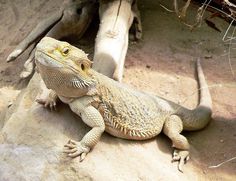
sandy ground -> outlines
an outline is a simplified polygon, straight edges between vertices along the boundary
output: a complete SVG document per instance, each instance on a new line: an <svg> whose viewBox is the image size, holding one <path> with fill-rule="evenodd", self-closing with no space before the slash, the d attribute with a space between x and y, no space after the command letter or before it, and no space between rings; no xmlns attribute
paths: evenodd
<svg viewBox="0 0 236 181"><path fill-rule="evenodd" d="M189 133L184 133L188 138L191 145L191 160L189 166L196 167L196 171L202 170L199 174L199 180L236 180L236 159L226 163L217 168L209 168L209 166L216 165L231 158L236 156L236 85L234 76L229 65L229 45L221 40L229 24L219 18L215 18L211 19L222 32L219 32L211 28L204 23L200 28L191 31L178 20L175 14L168 12L159 6L160 3L167 7L172 8L170 2L149 0L139 2L143 25L143 39L139 42L130 42L130 44L125 65L124 82L133 86L141 90L149 91L186 106L193 109L197 104L198 99L197 88L197 84L195 74L195 65L196 57L202 57L202 66L211 92L213 103L213 120L207 128L201 131ZM59 8L60 3L50 0L37 1L25 0L23 1L17 0L12 1L0 0L0 88L6 87L23 88L26 82L22 84L19 80L19 74L28 55L27 51L14 62L7 64L5 61L7 56L15 47L32 29L41 20L49 16ZM94 24L86 34L84 39L77 44L90 53L92 57L95 34L97 27L96 20ZM164 135L160 135L157 141L161 150L170 153L171 151L170 147L171 143ZM235 50L232 44L231 56L232 70L236 72L236 67ZM197 5L191 5L188 16L189 21L193 21L194 14L197 10ZM209 11L204 15L209 16Z"/></svg>

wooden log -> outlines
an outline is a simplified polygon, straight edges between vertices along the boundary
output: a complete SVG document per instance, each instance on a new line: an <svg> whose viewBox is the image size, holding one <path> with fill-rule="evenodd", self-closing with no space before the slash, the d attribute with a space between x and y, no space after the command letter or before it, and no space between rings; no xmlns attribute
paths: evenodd
<svg viewBox="0 0 236 181"><path fill-rule="evenodd" d="M123 70L126 53L127 54L129 29L132 23L134 18L138 13L132 11L132 4L137 2L130 0L101 0L99 7L100 25L98 33L96 38L93 68L99 72L112 78L118 81L122 81ZM136 10L137 6L134 6ZM140 25L135 27L141 27Z"/></svg>

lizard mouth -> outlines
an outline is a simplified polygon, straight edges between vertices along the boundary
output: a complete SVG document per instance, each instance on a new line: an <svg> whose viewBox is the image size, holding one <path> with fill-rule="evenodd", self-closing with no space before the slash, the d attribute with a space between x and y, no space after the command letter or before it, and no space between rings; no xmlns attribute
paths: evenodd
<svg viewBox="0 0 236 181"><path fill-rule="evenodd" d="M35 52L35 56L36 62L37 62L45 66L55 68L63 68L67 67L72 71L77 74L78 74L78 70L77 70L72 66L65 64L60 63L58 60L46 53L42 51L38 50Z"/></svg>
<svg viewBox="0 0 236 181"><path fill-rule="evenodd" d="M61 68L63 65L59 62L49 55L43 52L43 51L38 50L35 52L35 56L36 62L37 62L45 66L57 68Z"/></svg>

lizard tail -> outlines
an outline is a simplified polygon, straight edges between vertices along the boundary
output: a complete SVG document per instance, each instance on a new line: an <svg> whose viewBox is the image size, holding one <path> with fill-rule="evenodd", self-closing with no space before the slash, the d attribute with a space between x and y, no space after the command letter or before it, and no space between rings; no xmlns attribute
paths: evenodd
<svg viewBox="0 0 236 181"><path fill-rule="evenodd" d="M190 114L187 114L187 117L183 116L185 117L183 121L184 126L184 130L192 131L197 130L199 130L203 128L208 124L211 119L212 111L212 101L210 93L208 87L200 62L200 58L198 58L197 63L197 72L199 85L200 95L199 104L194 110L190 111Z"/></svg>
<svg viewBox="0 0 236 181"><path fill-rule="evenodd" d="M199 107L201 106L206 107L210 112L212 109L212 101L211 97L205 77L200 63L200 58L198 58L197 63L198 80L199 82L200 96Z"/></svg>

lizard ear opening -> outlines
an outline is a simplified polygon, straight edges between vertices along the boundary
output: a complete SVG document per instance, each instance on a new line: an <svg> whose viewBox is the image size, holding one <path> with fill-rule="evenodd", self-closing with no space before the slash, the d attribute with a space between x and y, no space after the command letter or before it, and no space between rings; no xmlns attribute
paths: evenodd
<svg viewBox="0 0 236 181"><path fill-rule="evenodd" d="M83 63L81 64L81 68L84 72L85 68L85 67Z"/></svg>
<svg viewBox="0 0 236 181"><path fill-rule="evenodd" d="M83 70L91 68L93 62L88 59L84 59L83 61L82 59L81 66L82 71Z"/></svg>

